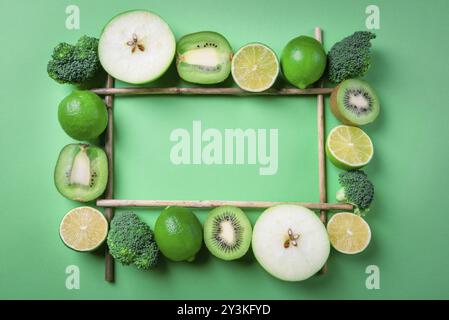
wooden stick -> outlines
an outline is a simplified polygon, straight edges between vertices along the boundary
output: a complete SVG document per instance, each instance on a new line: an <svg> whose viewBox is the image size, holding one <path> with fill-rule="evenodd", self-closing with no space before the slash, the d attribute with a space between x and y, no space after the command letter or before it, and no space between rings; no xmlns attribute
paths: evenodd
<svg viewBox="0 0 449 320"><path fill-rule="evenodd" d="M108 115L108 125L106 130L105 145L105 151L107 155L108 159L108 182L105 194L106 199L112 199L114 195L113 194L114 169L113 152L114 147L113 138L113 130L114 126L113 119L113 96L107 95L105 98L105 102L107 107ZM114 282L114 260L110 253L108 248L106 246L105 255L105 280L109 282ZM105 210L105 215L109 224L112 220L114 215L114 209L108 206ZM111 89L114 85L114 78L108 74L107 80L106 87Z"/></svg>
<svg viewBox="0 0 449 320"><path fill-rule="evenodd" d="M318 158L319 180L319 194L320 202L324 203L327 202L326 187L326 176L325 159L324 140L325 130L324 126L325 122L324 115L324 99L323 95L317 95L317 116L318 138ZM318 41L322 44L322 31L318 26L315 30L315 36ZM327 217L325 211L321 209L320 217L324 224L326 224Z"/></svg>
<svg viewBox="0 0 449 320"><path fill-rule="evenodd" d="M138 88L132 87L130 88L99 88L90 90L93 92L100 95L230 95L247 96L264 95L283 96L306 95L329 94L332 92L333 88L318 88L300 89L292 88L274 89L274 88L261 92L251 93L253 92L247 92L239 88L204 88L200 87L184 88L179 87L159 88Z"/></svg>
<svg viewBox="0 0 449 320"><path fill-rule="evenodd" d="M319 184L319 199L321 203L327 203L326 184L325 151L324 148L325 123L324 114L324 98L321 94L317 96L317 117L318 139L318 162ZM326 226L327 222L327 212L323 207L320 211L320 219ZM315 36L316 40L322 43L322 32L321 28L317 27L315 29ZM321 270L323 274L327 272L327 262ZM323 87L323 81L321 81L320 86Z"/></svg>
<svg viewBox="0 0 449 320"><path fill-rule="evenodd" d="M251 201L236 201L214 200L136 200L114 199L99 199L96 204L100 207L155 207L180 206L194 208L207 208L227 205L245 208L268 208L276 205L285 204L301 205L310 209L323 210L350 210L354 207L349 204L343 204L337 203L333 204L327 203L290 202Z"/></svg>

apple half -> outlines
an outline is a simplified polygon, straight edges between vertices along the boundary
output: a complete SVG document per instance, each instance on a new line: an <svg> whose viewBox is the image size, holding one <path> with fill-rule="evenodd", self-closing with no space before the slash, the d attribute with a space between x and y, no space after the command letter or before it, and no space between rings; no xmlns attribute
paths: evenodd
<svg viewBox="0 0 449 320"><path fill-rule="evenodd" d="M128 83L137 84L141 84L153 81L160 77L169 67L174 57L176 49L176 41L172 31L166 22L157 15L149 11L139 10L122 13L113 18L105 27L100 38L98 50L100 62L104 69L112 76L117 79Z"/></svg>
<svg viewBox="0 0 449 320"><path fill-rule="evenodd" d="M265 210L258 219L253 229L252 246L255 257L262 267L269 273L275 277L287 281L300 281L305 280L317 273L324 265L329 255L330 249L330 244L326 228L314 212L304 207L295 205L280 205Z"/></svg>

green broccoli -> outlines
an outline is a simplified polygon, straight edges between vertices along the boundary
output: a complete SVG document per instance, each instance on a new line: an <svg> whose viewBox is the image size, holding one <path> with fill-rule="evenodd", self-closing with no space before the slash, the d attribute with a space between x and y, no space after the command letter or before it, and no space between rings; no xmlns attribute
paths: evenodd
<svg viewBox="0 0 449 320"><path fill-rule="evenodd" d="M363 215L368 212L374 197L374 187L372 183L368 178L365 172L361 170L351 170L353 171L344 172L339 175L339 181L341 188L337 192L336 197L338 201L353 204L355 207L355 213Z"/></svg>
<svg viewBox="0 0 449 320"><path fill-rule="evenodd" d="M118 261L125 265L134 264L137 268L146 270L154 267L157 263L159 255L159 249L155 241L153 233L149 226L139 219L137 215L131 212L126 212L115 216L111 223L111 227L107 238L107 242L111 255Z"/></svg>
<svg viewBox="0 0 449 320"><path fill-rule="evenodd" d="M99 58L97 53L99 40L95 38L84 35L73 45L66 43L60 43L55 47L50 61L47 66L47 71L50 77L60 83L67 83L79 85L93 79L101 68Z"/></svg>
<svg viewBox="0 0 449 320"><path fill-rule="evenodd" d="M366 31L359 31L345 38L333 46L328 54L328 68L329 78L332 82L339 83L347 79L360 77L366 74L371 64L370 54L371 40L376 38L376 34Z"/></svg>

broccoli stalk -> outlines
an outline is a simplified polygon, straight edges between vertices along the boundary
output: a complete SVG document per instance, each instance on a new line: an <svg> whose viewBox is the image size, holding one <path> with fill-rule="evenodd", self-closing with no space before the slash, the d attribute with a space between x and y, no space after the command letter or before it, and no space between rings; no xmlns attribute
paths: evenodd
<svg viewBox="0 0 449 320"><path fill-rule="evenodd" d="M118 261L125 265L134 264L137 268L146 270L154 267L157 263L159 255L159 249L155 241L153 233L149 226L139 219L137 215L131 212L126 212L115 216L111 223L111 227L107 238L107 242L111 255Z"/></svg>
<svg viewBox="0 0 449 320"><path fill-rule="evenodd" d="M341 187L336 193L336 200L339 202L347 202L347 200L345 192L345 188Z"/></svg>
<svg viewBox="0 0 449 320"><path fill-rule="evenodd" d="M359 31L335 44L328 53L328 68L329 78L332 82L339 83L346 79L362 77L368 70L371 63L370 54L371 40L376 38L376 35L367 31Z"/></svg>
<svg viewBox="0 0 449 320"><path fill-rule="evenodd" d="M374 187L372 183L368 178L365 172L361 170L354 170L346 172L339 174L339 181L341 188L337 191L336 196L337 201L342 202L349 203L355 206L354 212L357 214L363 215L367 213L374 198Z"/></svg>
<svg viewBox="0 0 449 320"><path fill-rule="evenodd" d="M50 61L47 66L47 72L51 78L60 83L67 83L79 85L93 79L97 74L101 67L97 51L99 40L95 38L86 36L82 36L74 46L66 43L60 43L55 47Z"/></svg>

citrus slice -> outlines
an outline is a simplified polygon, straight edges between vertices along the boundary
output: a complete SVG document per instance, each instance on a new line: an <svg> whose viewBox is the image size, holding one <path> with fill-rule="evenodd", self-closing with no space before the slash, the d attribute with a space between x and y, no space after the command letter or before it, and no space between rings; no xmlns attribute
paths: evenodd
<svg viewBox="0 0 449 320"><path fill-rule="evenodd" d="M326 146L326 150L329 158L333 164L340 168L348 170L360 168L368 164L373 156L374 150L372 142L368 135L364 131L357 127L341 125L332 129L328 136Z"/></svg>
<svg viewBox="0 0 449 320"><path fill-rule="evenodd" d="M371 237L370 227L364 219L357 215L352 213L343 212L335 214L328 222L327 229L329 235L329 239L334 249L342 253L349 254L354 254L362 252L369 244Z"/></svg>
<svg viewBox="0 0 449 320"><path fill-rule="evenodd" d="M279 73L279 63L275 53L268 47L259 43L250 43L239 49L233 58L231 68L233 78L239 87L246 91L255 92L260 92L269 89L274 83Z"/></svg>
<svg viewBox="0 0 449 320"><path fill-rule="evenodd" d="M108 228L108 222L100 211L90 207L85 206L72 209L62 219L59 230L62 241L70 248L77 251L92 251L99 247L103 243L107 236Z"/></svg>

